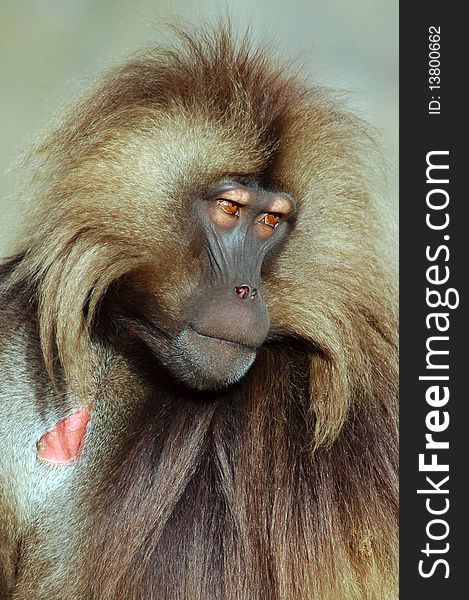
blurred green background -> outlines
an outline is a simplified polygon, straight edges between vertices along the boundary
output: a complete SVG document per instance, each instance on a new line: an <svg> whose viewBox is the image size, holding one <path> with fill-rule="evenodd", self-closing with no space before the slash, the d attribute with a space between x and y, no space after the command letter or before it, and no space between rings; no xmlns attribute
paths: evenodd
<svg viewBox="0 0 469 600"><path fill-rule="evenodd" d="M88 79L121 60L137 49L157 41L166 22L179 18L196 23L204 23L228 12L242 28L251 23L254 39L274 39L279 52L286 57L298 58L314 81L350 91L352 106L379 129L387 168L387 196L395 217L397 210L398 86L398 0L174 0L173 0L0 0L0 257L9 252L21 218L20 203L14 197L22 176L14 162L55 115L87 86Z"/></svg>

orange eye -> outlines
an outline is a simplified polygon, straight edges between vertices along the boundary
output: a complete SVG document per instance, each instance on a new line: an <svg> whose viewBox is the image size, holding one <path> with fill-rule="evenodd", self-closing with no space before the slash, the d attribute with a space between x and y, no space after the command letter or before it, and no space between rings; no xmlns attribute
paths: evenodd
<svg viewBox="0 0 469 600"><path fill-rule="evenodd" d="M272 228L276 228L281 219L281 216L277 214L270 213L266 213L258 222L262 224L264 224Z"/></svg>
<svg viewBox="0 0 469 600"><path fill-rule="evenodd" d="M233 202L228 200L223 199L219 200L218 199L218 204L224 212L232 216L239 216L240 212L240 208L239 204Z"/></svg>

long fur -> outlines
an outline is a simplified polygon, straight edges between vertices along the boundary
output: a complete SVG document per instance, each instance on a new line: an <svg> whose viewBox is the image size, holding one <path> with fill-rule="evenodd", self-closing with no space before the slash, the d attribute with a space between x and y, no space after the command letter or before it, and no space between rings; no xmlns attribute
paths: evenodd
<svg viewBox="0 0 469 600"><path fill-rule="evenodd" d="M382 216L372 196L373 145L364 123L344 110L331 94L292 75L267 53L252 49L247 40L236 41L224 28L217 32L181 33L182 47L160 47L143 53L106 76L93 92L73 110L34 155L36 211L8 279L8 290L22 289L35 307L45 368L56 386L64 385L112 413L112 363L132 364L133 379L120 374L120 382L131 396L135 378L145 378L144 418L137 419L130 434L122 424L122 443L106 459L106 469L95 470L77 495L76 505L81 524L68 577L82 592L82 598L275 600L395 598L397 535L397 325L393 277L382 248ZM263 293L270 312L273 331L246 378L220 393L197 394L167 382L144 352L122 340L119 326L111 327L114 296L131 283L136 302L155 298L166 319L173 320L197 282L197 262L191 254L190 225L185 216L194 193L229 175L258 177L264 184L286 190L296 198L300 211L294 234L263 276ZM63 579L47 579L47 588L62 598Z"/></svg>

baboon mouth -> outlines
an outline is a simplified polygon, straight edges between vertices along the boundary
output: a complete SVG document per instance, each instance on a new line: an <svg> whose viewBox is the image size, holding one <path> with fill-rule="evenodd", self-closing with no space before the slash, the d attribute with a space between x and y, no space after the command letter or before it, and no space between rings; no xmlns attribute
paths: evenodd
<svg viewBox="0 0 469 600"><path fill-rule="evenodd" d="M258 349L256 346L250 345L240 341L210 334L201 332L196 329L193 325L188 325L187 328L189 330L202 338L206 338L210 340L214 340L222 343L231 344L235 346L240 346L248 351L252 351L256 352Z"/></svg>
<svg viewBox="0 0 469 600"><path fill-rule="evenodd" d="M255 360L258 348L227 337L220 337L207 332L203 333L187 323L177 336L172 336L168 333L164 334L146 320L133 320L129 321L131 331L138 336L160 361L178 381L198 390L218 389L239 381L247 372Z"/></svg>
<svg viewBox="0 0 469 600"><path fill-rule="evenodd" d="M172 360L168 362L166 356L163 360L179 381L183 381L191 387L198 389L213 389L224 387L240 380L250 368L256 357L256 349L235 341L201 333L197 331L190 326L186 326L174 340L172 347Z"/></svg>

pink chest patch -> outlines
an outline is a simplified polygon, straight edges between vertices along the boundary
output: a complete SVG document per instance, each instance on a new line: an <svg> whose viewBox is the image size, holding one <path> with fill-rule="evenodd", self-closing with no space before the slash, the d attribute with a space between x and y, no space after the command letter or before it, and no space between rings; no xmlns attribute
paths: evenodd
<svg viewBox="0 0 469 600"><path fill-rule="evenodd" d="M36 445L38 458L44 461L60 465L65 465L79 458L81 453L90 417L91 407L92 406L88 405L77 412L62 420L51 430L46 432L38 441Z"/></svg>

